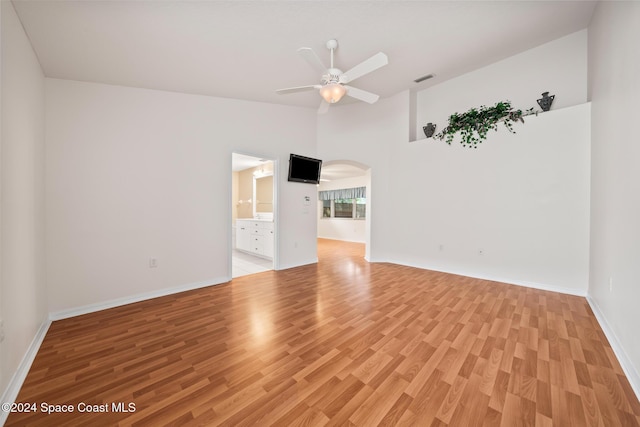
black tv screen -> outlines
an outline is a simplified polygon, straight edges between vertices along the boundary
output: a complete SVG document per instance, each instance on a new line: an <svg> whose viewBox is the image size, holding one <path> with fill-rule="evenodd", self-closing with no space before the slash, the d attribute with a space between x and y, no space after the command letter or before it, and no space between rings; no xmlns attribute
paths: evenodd
<svg viewBox="0 0 640 427"><path fill-rule="evenodd" d="M322 160L302 156L291 153L290 157L288 179L288 181L314 184L318 184L320 181L320 177Z"/></svg>

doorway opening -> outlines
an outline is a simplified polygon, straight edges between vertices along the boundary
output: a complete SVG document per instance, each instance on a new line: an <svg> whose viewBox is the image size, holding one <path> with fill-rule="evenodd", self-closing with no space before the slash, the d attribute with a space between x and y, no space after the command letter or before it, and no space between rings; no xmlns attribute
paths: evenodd
<svg viewBox="0 0 640 427"><path fill-rule="evenodd" d="M323 161L320 183L318 187L318 238L339 241L364 244L364 258L370 261L370 246L371 214L370 204L371 186L371 168L365 164L348 160Z"/></svg>
<svg viewBox="0 0 640 427"><path fill-rule="evenodd" d="M275 265L276 232L275 227L276 185L276 164L275 160L233 152L232 157L232 189L231 193L232 221L231 269L233 278L273 270Z"/></svg>

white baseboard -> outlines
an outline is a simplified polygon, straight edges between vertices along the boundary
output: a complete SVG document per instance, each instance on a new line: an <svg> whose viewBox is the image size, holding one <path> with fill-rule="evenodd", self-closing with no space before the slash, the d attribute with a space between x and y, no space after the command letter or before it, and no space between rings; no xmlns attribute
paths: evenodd
<svg viewBox="0 0 640 427"><path fill-rule="evenodd" d="M610 345L622 368L637 398L640 400L640 375L627 355L624 349L613 330L609 325L604 315L595 301L589 296L587 296L587 300Z"/></svg>
<svg viewBox="0 0 640 427"><path fill-rule="evenodd" d="M229 282L232 277L222 277L205 281L192 283L131 296L111 300L69 309L50 313L48 318L52 321L64 319L107 309L159 297L201 288Z"/></svg>
<svg viewBox="0 0 640 427"><path fill-rule="evenodd" d="M314 258L316 259L300 264L296 264L286 265L280 264L277 269L278 271L299 267L306 265L317 264L318 262L318 258Z"/></svg>
<svg viewBox="0 0 640 427"><path fill-rule="evenodd" d="M45 320L41 325L33 339L13 376L10 381L0 400L3 403L14 403L33 362L45 337L51 323L51 320ZM9 414L8 412L0 411L0 425L4 425Z"/></svg>
<svg viewBox="0 0 640 427"><path fill-rule="evenodd" d="M586 297L586 283L585 286L585 290L583 291L572 288L567 288L539 283L535 282L514 280L510 278L498 277L488 275L478 274L466 271L452 271L417 265L392 260L387 262L410 267L456 275L497 282L548 291L577 296Z"/></svg>

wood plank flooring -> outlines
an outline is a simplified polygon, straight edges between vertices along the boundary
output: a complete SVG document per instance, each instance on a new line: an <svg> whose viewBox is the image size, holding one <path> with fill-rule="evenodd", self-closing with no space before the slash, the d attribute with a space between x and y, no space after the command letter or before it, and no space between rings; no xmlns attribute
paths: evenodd
<svg viewBox="0 0 640 427"><path fill-rule="evenodd" d="M319 264L275 272L271 271L236 279L228 283L53 322L16 401L38 404L37 413L10 413L6 426L162 425L289 426L639 426L640 404L584 298L389 264L364 262L363 245L319 240ZM73 405L74 413L42 414L41 403ZM107 408L108 412L78 412L90 403L95 410ZM131 404L136 408L130 412L115 412Z"/></svg>

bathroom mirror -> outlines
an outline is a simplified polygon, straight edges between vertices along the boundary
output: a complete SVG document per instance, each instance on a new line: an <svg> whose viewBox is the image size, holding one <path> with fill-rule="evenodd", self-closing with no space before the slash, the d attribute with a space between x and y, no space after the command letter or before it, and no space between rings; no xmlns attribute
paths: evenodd
<svg viewBox="0 0 640 427"><path fill-rule="evenodd" d="M264 172L254 172L253 179L253 217L256 218L260 217L260 214L273 214L273 171L266 171Z"/></svg>

